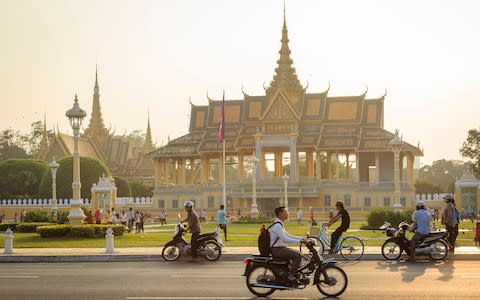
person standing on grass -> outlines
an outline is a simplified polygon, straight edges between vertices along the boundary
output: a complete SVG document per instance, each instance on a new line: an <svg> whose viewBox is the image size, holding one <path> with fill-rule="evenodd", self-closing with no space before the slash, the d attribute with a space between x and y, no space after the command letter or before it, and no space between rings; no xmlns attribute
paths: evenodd
<svg viewBox="0 0 480 300"><path fill-rule="evenodd" d="M296 219L298 223L298 225L301 225L303 212L301 208L298 208L296 214Z"/></svg>
<svg viewBox="0 0 480 300"><path fill-rule="evenodd" d="M226 218L227 218L224 205L222 204L219 209L216 213L216 218L217 226L224 231L225 241L227 241L227 229Z"/></svg>

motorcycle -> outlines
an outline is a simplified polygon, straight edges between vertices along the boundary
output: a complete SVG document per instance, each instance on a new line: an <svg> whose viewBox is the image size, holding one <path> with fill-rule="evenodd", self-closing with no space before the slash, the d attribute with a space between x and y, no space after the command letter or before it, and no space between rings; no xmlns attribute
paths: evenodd
<svg viewBox="0 0 480 300"><path fill-rule="evenodd" d="M182 237L188 226L186 223L176 223L173 239L166 243L162 251L162 257L167 261L175 261L181 256L191 256L191 245ZM208 261L217 261L221 256L223 244L220 235L220 230L218 229L214 232L210 232L199 235L198 242L197 255L205 257Z"/></svg>
<svg viewBox="0 0 480 300"><path fill-rule="evenodd" d="M398 260L403 252L409 256L411 249L410 241L406 236L406 231L412 231L409 224L405 222L401 222L398 226L398 229L394 228L390 223L387 222L379 228L384 231L389 238L384 243L381 248L383 257L388 260ZM424 255L429 257L434 260L443 260L448 254L450 246L446 237L448 233L444 232L432 232L415 248L415 255Z"/></svg>
<svg viewBox="0 0 480 300"><path fill-rule="evenodd" d="M340 295L347 289L348 281L345 271L336 264L339 262L332 260L324 260L322 256L318 254L314 246L315 242L304 243L309 250L309 254L304 256L306 263L297 270L296 277L296 284L292 285L288 279L289 265L289 260L279 260L270 256L252 255L252 258L247 258L242 261L246 264L243 276L245 276L247 288L256 296L263 297L270 295L277 290L296 290L303 289L311 283L309 276L313 273L313 283L323 295L332 297Z"/></svg>

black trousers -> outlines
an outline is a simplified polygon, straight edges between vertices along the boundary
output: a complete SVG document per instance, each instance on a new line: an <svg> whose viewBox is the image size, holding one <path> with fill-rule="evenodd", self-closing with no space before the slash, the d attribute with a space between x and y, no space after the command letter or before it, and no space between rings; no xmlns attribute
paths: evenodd
<svg viewBox="0 0 480 300"><path fill-rule="evenodd" d="M218 224L219 228L223 230L225 238L226 241L227 239L227 224Z"/></svg>
<svg viewBox="0 0 480 300"><path fill-rule="evenodd" d="M348 230L342 227L338 227L332 234L331 237L331 242L330 247L331 251L335 250L335 247L339 238L341 237L342 233Z"/></svg>
<svg viewBox="0 0 480 300"><path fill-rule="evenodd" d="M298 251L285 247L273 247L272 249L271 247L272 256L276 258L283 259L287 259L291 260L291 266L289 274L294 276L301 262L302 256L302 254Z"/></svg>
<svg viewBox="0 0 480 300"><path fill-rule="evenodd" d="M192 233L191 240L191 254L192 258L196 258L197 256L197 250L199 245L198 240L200 233Z"/></svg>

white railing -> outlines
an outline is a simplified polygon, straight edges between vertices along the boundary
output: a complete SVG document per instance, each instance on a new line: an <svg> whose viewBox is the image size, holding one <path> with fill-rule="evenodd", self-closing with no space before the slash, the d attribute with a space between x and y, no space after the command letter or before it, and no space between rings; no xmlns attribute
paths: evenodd
<svg viewBox="0 0 480 300"><path fill-rule="evenodd" d="M442 201L442 196L443 196L447 194L416 194L416 201Z"/></svg>
<svg viewBox="0 0 480 300"><path fill-rule="evenodd" d="M0 207L47 207L52 206L52 199L0 199ZM118 197L115 202L115 206L118 207L134 206L139 207L149 207L153 206L153 199L149 197ZM73 199L57 199L57 207L66 207L70 206L70 201ZM91 206L91 199L82 199L83 205L88 207Z"/></svg>

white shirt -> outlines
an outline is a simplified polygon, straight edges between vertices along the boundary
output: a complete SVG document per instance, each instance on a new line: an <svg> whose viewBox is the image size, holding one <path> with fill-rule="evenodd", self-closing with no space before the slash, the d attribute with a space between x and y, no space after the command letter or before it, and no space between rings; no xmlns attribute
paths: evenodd
<svg viewBox="0 0 480 300"><path fill-rule="evenodd" d="M300 243L302 237L293 236L288 233L284 228L284 224L283 223L280 219L276 218L274 222L278 222L281 224L275 224L269 229L270 237L270 245L274 247L287 247L286 243ZM277 240L275 244L273 246L274 241Z"/></svg>

